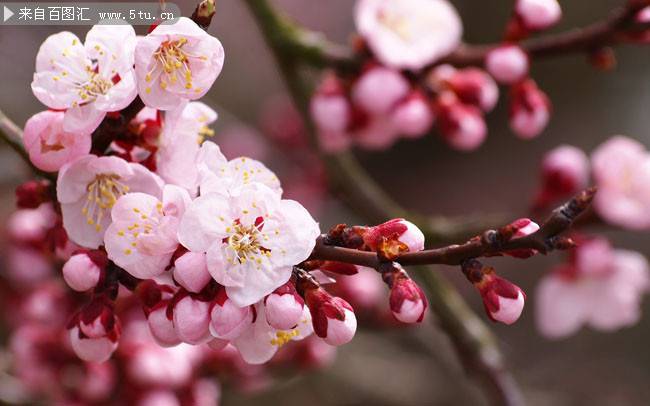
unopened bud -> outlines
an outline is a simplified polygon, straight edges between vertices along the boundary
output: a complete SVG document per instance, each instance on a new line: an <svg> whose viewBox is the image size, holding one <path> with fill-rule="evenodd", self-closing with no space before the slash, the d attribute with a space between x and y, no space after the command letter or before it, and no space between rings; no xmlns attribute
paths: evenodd
<svg viewBox="0 0 650 406"><path fill-rule="evenodd" d="M86 291L95 287L99 281L100 277L108 262L105 252L97 250L80 252L71 256L65 264L62 269L64 280L73 290L81 292Z"/></svg>
<svg viewBox="0 0 650 406"><path fill-rule="evenodd" d="M438 104L437 125L444 139L452 148L463 151L470 151L479 147L484 141L487 135L487 127L480 109L469 105L464 104L457 100L455 96L444 95L439 98Z"/></svg>
<svg viewBox="0 0 650 406"><path fill-rule="evenodd" d="M510 119L510 127L517 136L524 139L531 139L539 135L546 127L550 119L551 104L545 93L539 89L535 82L531 78L524 81L513 86L511 90Z"/></svg>
<svg viewBox="0 0 650 406"><path fill-rule="evenodd" d="M510 45L506 44L493 49L486 54L485 65L486 69L494 78L498 82L502 84L513 84L525 78L528 73L529 67L528 55L517 45Z"/></svg>
<svg viewBox="0 0 650 406"><path fill-rule="evenodd" d="M352 99L356 105L368 113L375 115L382 115L387 113L396 105L398 101L405 97L409 91L409 83L398 71L383 67L379 66L371 68L362 74L352 89Z"/></svg>
<svg viewBox="0 0 650 406"><path fill-rule="evenodd" d="M557 0L517 0L515 7L515 14L520 20L522 25L529 30L534 31L546 29L556 24L560 19L562 15L562 10Z"/></svg>
<svg viewBox="0 0 650 406"><path fill-rule="evenodd" d="M450 88L457 96L461 102L477 107L486 112L492 111L498 100L499 91L497 86L493 79L484 71L478 68L467 68L456 71L447 81Z"/></svg>
<svg viewBox="0 0 650 406"><path fill-rule="evenodd" d="M590 166L588 157L581 149L567 145L562 145L548 152L543 158L541 170L542 186L536 198L535 205L536 208L543 208L556 201L567 197L573 195L587 186L589 179Z"/></svg>
<svg viewBox="0 0 650 406"><path fill-rule="evenodd" d="M434 120L433 113L429 104L424 95L416 91L414 91L398 104L392 112L391 117L391 123L402 136L409 138L417 138L424 135L429 131Z"/></svg>
<svg viewBox="0 0 650 406"><path fill-rule="evenodd" d="M225 340L232 340L238 337L254 320L255 316L253 307L249 306L239 307L232 302L228 297L224 288L219 290L210 310L210 320L209 329L213 337Z"/></svg>
<svg viewBox="0 0 650 406"><path fill-rule="evenodd" d="M352 306L344 300L338 297L334 297L321 288L314 288L305 290L305 300L312 316L312 321L315 333L327 343L336 346L345 344L353 339L357 326L357 321Z"/></svg>
<svg viewBox="0 0 650 406"><path fill-rule="evenodd" d="M418 323L422 321L428 304L426 297L421 289L408 275L402 267L394 263L393 269L381 275L390 288L390 295L389 302L391 311L396 319L404 323Z"/></svg>
<svg viewBox="0 0 650 406"><path fill-rule="evenodd" d="M295 327L300 321L303 314L304 300L297 293L293 283L289 282L278 288L264 299L266 319L270 326L278 330L289 330Z"/></svg>
<svg viewBox="0 0 650 406"><path fill-rule="evenodd" d="M174 279L177 282L183 287L190 292L197 293L201 291L208 283L212 278L207 268L205 253L187 252L174 261L174 269L173 273Z"/></svg>
<svg viewBox="0 0 650 406"><path fill-rule="evenodd" d="M206 342L210 338L209 329L209 303L194 297L188 295L175 302L173 309L173 323L174 329L182 341L191 344L198 344Z"/></svg>

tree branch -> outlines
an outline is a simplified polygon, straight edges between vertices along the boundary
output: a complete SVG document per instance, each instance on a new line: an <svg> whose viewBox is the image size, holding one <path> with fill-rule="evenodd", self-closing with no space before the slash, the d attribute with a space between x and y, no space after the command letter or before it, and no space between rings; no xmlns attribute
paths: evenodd
<svg viewBox="0 0 650 406"><path fill-rule="evenodd" d="M564 32L531 39L520 43L521 47L533 58L538 57L548 57L579 52L588 52L602 47L616 45L628 39L625 34L632 33L640 29L647 28L647 24L634 24L634 17L638 11L649 5L647 1L641 0L628 0L626 4L612 11L608 17L585 27ZM303 28L298 28L287 20L283 18L283 23L288 29L282 34L280 39L287 52L294 58L306 64L319 68L328 67L343 71L354 71L359 69L364 59L350 49L330 42L322 34L312 32ZM472 65L481 65L489 51L502 44L496 44L476 45L464 44L447 57L435 62L435 65L446 63L459 66Z"/></svg>
<svg viewBox="0 0 650 406"><path fill-rule="evenodd" d="M465 260L474 258L499 255L516 250L535 250L541 253L545 254L557 248L564 249L571 246L567 240L556 238L561 234L569 229L576 218L582 214L590 205L596 192L593 188L584 191L565 204L554 210L550 216L536 232L520 238L512 238L513 230L506 226L499 230L487 230L479 237L473 238L461 245L452 245L445 247L414 252L408 252L390 259L404 266L415 265L427 265L436 264L459 265ZM377 253L329 245L327 235L318 238L316 245L309 260L325 260L341 262L376 268L384 261Z"/></svg>

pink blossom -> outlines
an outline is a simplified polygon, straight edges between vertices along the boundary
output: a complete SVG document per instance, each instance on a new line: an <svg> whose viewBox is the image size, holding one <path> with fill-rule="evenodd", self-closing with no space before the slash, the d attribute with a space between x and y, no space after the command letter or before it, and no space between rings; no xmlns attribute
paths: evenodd
<svg viewBox="0 0 650 406"><path fill-rule="evenodd" d="M50 261L44 257L41 251L32 248L24 247L14 247L9 251L7 256L5 273L12 283L16 285L25 287L34 286L49 278L54 273L54 268Z"/></svg>
<svg viewBox="0 0 650 406"><path fill-rule="evenodd" d="M510 127L516 135L523 139L532 139L539 135L546 127L550 119L550 114L551 104L545 93L537 87L536 83L532 79L528 79L513 86L511 90L511 101L509 114L510 118Z"/></svg>
<svg viewBox="0 0 650 406"><path fill-rule="evenodd" d="M310 113L315 125L320 132L327 133L336 133L341 134L345 132L350 122L351 116L351 109L350 104L345 94L345 90L339 78L334 74L326 74L319 85L317 90L311 100L310 105Z"/></svg>
<svg viewBox="0 0 650 406"><path fill-rule="evenodd" d="M99 157L92 155L88 155L62 167L58 175L57 188L57 197L61 205L64 227L70 239L81 246L93 249L98 248L103 242L104 232L111 223L110 211L120 197L129 192L141 192L149 194L157 198L161 198L162 182L159 178L144 167L138 164L129 163L117 157Z"/></svg>
<svg viewBox="0 0 650 406"><path fill-rule="evenodd" d="M228 296L225 289L220 289L212 305L210 313L210 331L213 337L223 340L232 340L237 338L253 321L256 316L254 309L250 306L238 307Z"/></svg>
<svg viewBox="0 0 650 406"><path fill-rule="evenodd" d="M144 193L128 193L118 199L111 211L112 222L104 236L106 250L109 258L136 278L147 279L161 274L167 267L178 246L177 231L180 220L190 202L190 197L186 190L174 185L166 185L163 189L162 202L155 197Z"/></svg>
<svg viewBox="0 0 650 406"><path fill-rule="evenodd" d="M342 345L352 340L356 331L357 325L356 317L353 309L349 303L339 297L333 297L321 288L313 288L305 290L305 301L312 317L313 331L327 343L334 346Z"/></svg>
<svg viewBox="0 0 650 406"><path fill-rule="evenodd" d="M71 133L63 130L65 114L63 112L43 111L31 117L27 122L24 129L23 142L33 164L39 169L50 172L56 172L65 164L89 153L91 146L91 138L89 133Z"/></svg>
<svg viewBox="0 0 650 406"><path fill-rule="evenodd" d="M129 25L95 25L87 34L85 44L81 43L77 36L69 32L62 32L49 36L41 46L36 59L36 72L31 86L35 96L50 109L65 110L63 127L66 132L73 133L89 134L98 126L108 112L118 111L126 107L136 96L136 88L133 67L133 59L136 37L133 28Z"/></svg>
<svg viewBox="0 0 650 406"><path fill-rule="evenodd" d="M137 406L181 406L181 402L173 391L166 389L153 389L145 393L138 401Z"/></svg>
<svg viewBox="0 0 650 406"><path fill-rule="evenodd" d="M176 108L185 100L195 100L204 96L220 73L224 62L224 50L219 40L208 34L189 18L182 17L172 24L162 23L145 37L139 38L135 51L135 70L139 95L147 106L161 110L170 110Z"/></svg>
<svg viewBox="0 0 650 406"><path fill-rule="evenodd" d="M425 96L418 92L413 90L406 98L396 105L391 114L391 123L395 130L403 136L407 138L418 138L424 135L429 131L434 120L434 116L431 108Z"/></svg>
<svg viewBox="0 0 650 406"><path fill-rule="evenodd" d="M332 292L348 301L357 311L376 311L381 302L382 304L387 293L384 285L375 269L359 266L356 274L337 277L335 285L332 285Z"/></svg>
<svg viewBox="0 0 650 406"><path fill-rule="evenodd" d="M115 314L111 304L106 303L104 298L98 296L78 313L74 316L69 325L71 345L76 354L85 361L100 362L106 361L117 348L119 338L121 334L121 325L119 320Z"/></svg>
<svg viewBox="0 0 650 406"><path fill-rule="evenodd" d="M449 145L455 149L463 151L469 151L474 150L480 146L484 141L487 135L487 128L481 112L478 108L460 103L454 96L444 95L438 101L437 125L442 134L443 138Z"/></svg>
<svg viewBox="0 0 650 406"><path fill-rule="evenodd" d="M418 323L423 320L428 303L425 295L421 288L408 276L404 270L399 267L396 271L383 274L384 281L390 286L390 293L389 302L391 311L395 318L404 323Z"/></svg>
<svg viewBox="0 0 650 406"><path fill-rule="evenodd" d="M180 343L181 341L174 327L171 315L168 315L167 308L168 302L163 302L149 313L147 317L148 326L152 336L159 345L165 347L174 346Z"/></svg>
<svg viewBox="0 0 650 406"><path fill-rule="evenodd" d="M486 312L491 320L509 325L518 320L523 310L525 302L525 295L519 287L495 274L494 269L489 269L489 271L483 274L482 278L473 284L479 291L481 295Z"/></svg>
<svg viewBox="0 0 650 406"><path fill-rule="evenodd" d="M524 27L530 30L542 30L551 27L559 21L562 15L562 11L557 0L517 0L515 7L515 13L520 19Z"/></svg>
<svg viewBox="0 0 650 406"><path fill-rule="evenodd" d="M371 250L375 251L379 248L379 244L383 241L390 240L395 240L404 245L407 251L412 252L422 251L424 248L425 237L421 230L414 224L402 218L396 218L376 226L369 227L363 236L364 244Z"/></svg>
<svg viewBox="0 0 650 406"><path fill-rule="evenodd" d="M512 228L514 232L512 239L521 238L534 233L540 229L540 226L536 223L528 218L520 218L509 224L508 226ZM530 257L536 254L538 250L530 249L517 249L506 252L505 254L513 257L525 259Z"/></svg>
<svg viewBox="0 0 650 406"><path fill-rule="evenodd" d="M581 149L567 145L561 145L545 154L542 162L541 169L542 185L535 202L536 207L543 207L559 199L564 198L576 193L587 186L589 179L589 160L587 156Z"/></svg>
<svg viewBox="0 0 650 406"><path fill-rule="evenodd" d="M354 17L357 29L377 58L384 64L393 68L419 70L445 56L455 49L460 43L462 32L462 23L455 9L446 0L403 0L398 2L390 0L358 0L355 7Z"/></svg>
<svg viewBox="0 0 650 406"><path fill-rule="evenodd" d="M541 333L550 338L561 338L575 333L581 326L586 325L598 330L611 331L636 324L641 316L641 302L643 294L650 288L650 274L647 260L640 253L624 250L613 250L605 239L592 239L582 243L576 251L576 260L572 263L559 266L543 278L536 291L536 307L537 325Z"/></svg>
<svg viewBox="0 0 650 406"><path fill-rule="evenodd" d="M485 60L485 66L488 72L494 77L496 81L502 84L513 84L525 78L528 73L529 67L529 62L527 54L517 45L504 44L489 51Z"/></svg>
<svg viewBox="0 0 650 406"><path fill-rule="evenodd" d="M350 135L356 144L366 149L373 150L384 150L392 146L399 138L399 133L393 126L389 116L384 115L369 117L366 123Z"/></svg>
<svg viewBox="0 0 650 406"><path fill-rule="evenodd" d="M96 286L107 263L106 255L99 251L93 252L80 252L70 257L64 265L62 269L64 279L68 285L74 290L82 292L90 289Z"/></svg>
<svg viewBox="0 0 650 406"><path fill-rule="evenodd" d="M280 330L289 330L298 324L303 314L304 301L296 291L295 286L290 282L277 289L264 299L264 306L265 314L268 324L274 328Z"/></svg>
<svg viewBox="0 0 650 406"><path fill-rule="evenodd" d="M227 196L217 193L202 195L191 204L181 222L178 236L184 246L193 252L207 252L208 269L215 280L226 288L229 298L240 307L255 303L278 287L287 282L291 275L292 266L308 258L315 244L315 239L320 233L318 225L304 208L295 201L280 199L277 193L262 184L254 182L242 186L237 195Z"/></svg>
<svg viewBox="0 0 650 406"><path fill-rule="evenodd" d="M650 160L650 155L643 145L635 140L622 136L615 136L598 147L592 154L592 170L594 178L599 189L594 202L594 207L599 216L608 222L630 229L647 229L650 225Z"/></svg>
<svg viewBox="0 0 650 406"><path fill-rule="evenodd" d="M176 302L173 308L173 323L174 329L180 339L184 342L191 344L195 344L204 343L208 341L210 337L209 328L210 314L209 307L209 303L188 295Z"/></svg>
<svg viewBox="0 0 650 406"><path fill-rule="evenodd" d="M192 196L196 196L199 178L196 162L201 144L206 137L212 136L214 132L208 127L218 119L217 113L202 102L191 102L189 103L182 103L180 107L166 113L161 129L156 160L156 171L166 182L180 186L188 190Z"/></svg>
<svg viewBox="0 0 650 406"><path fill-rule="evenodd" d="M18 210L11 214L6 225L6 230L11 239L16 242L30 243L39 242L46 238L48 232L52 227L56 221L56 214L51 203L41 204L38 208L32 209L24 209Z"/></svg>
<svg viewBox="0 0 650 406"><path fill-rule="evenodd" d="M492 110L498 101L499 93L498 87L492 78L483 70L476 68L468 68L454 71L446 82L448 87L454 92L461 102L478 107L484 112L488 112Z"/></svg>
<svg viewBox="0 0 650 406"><path fill-rule="evenodd" d="M228 196L247 185L256 183L263 184L275 192L278 196L282 196L282 188L278 177L261 162L245 157L240 157L228 161L214 142L204 142L200 149L197 159L200 191L202 195L214 193Z"/></svg>
<svg viewBox="0 0 650 406"><path fill-rule="evenodd" d="M211 275L208 271L205 255L204 253L187 252L174 261L174 269L173 273L175 281L190 292L198 293L200 291L206 286L211 279Z"/></svg>
<svg viewBox="0 0 650 406"><path fill-rule="evenodd" d="M394 107L396 103L407 95L410 87L408 82L398 71L380 66L376 66L363 73L352 88L352 99L355 104L366 112L372 115L382 115L387 113Z"/></svg>
<svg viewBox="0 0 650 406"><path fill-rule="evenodd" d="M278 330L272 327L267 323L266 318L262 316L258 316L255 320L233 343L239 352L244 361L250 364L262 364L270 360L279 348L292 341L301 340L312 333L311 319L309 311L305 306L302 318L296 326L291 329L285 330ZM261 303L256 305L256 311L258 315L263 315L264 311Z"/></svg>

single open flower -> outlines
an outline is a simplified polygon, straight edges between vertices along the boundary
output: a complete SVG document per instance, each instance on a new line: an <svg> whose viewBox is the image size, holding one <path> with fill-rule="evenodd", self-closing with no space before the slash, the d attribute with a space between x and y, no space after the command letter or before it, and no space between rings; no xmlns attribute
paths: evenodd
<svg viewBox="0 0 650 406"><path fill-rule="evenodd" d="M88 134L96 129L107 113L118 111L128 106L137 95L133 65L133 58L136 38L134 29L129 25L95 25L87 34L85 44L81 43L77 36L69 32L62 32L49 36L39 49L36 60L36 72L31 86L35 96L50 109L66 110L63 125L65 132Z"/></svg>
<svg viewBox="0 0 650 406"><path fill-rule="evenodd" d="M178 235L181 243L190 250L196 252L207 252L208 269L215 280L226 288L229 298L240 307L254 304L290 279L293 266L308 258L320 233L318 225L304 208L296 201L280 199L277 193L262 184L254 182L243 186L235 195L227 196L217 193L203 194L192 203L182 219Z"/></svg>
<svg viewBox="0 0 650 406"><path fill-rule="evenodd" d="M166 185L163 189L162 202L154 196L143 193L128 193L118 199L111 212L112 222L105 234L104 238L106 250L110 259L132 275L138 278L146 279L159 275L165 270L178 246L177 232L180 219L190 203L190 197L186 190L174 185Z"/></svg>
<svg viewBox="0 0 650 406"><path fill-rule="evenodd" d="M86 248L96 249L103 244L104 233L111 223L111 210L120 197L130 192L142 192L161 199L162 189L162 182L160 178L139 164L128 163L122 159L115 157L98 157L94 155L88 155L62 167L58 175L57 188L57 197L60 204L63 217L63 224L68 235L72 241Z"/></svg>
<svg viewBox="0 0 650 406"><path fill-rule="evenodd" d="M139 38L135 50L135 70L139 95L147 106L161 110L170 110L180 106L183 100L195 100L204 96L221 72L224 60L224 50L219 40L208 34L189 18L181 17L172 24L162 23L145 37Z"/></svg>
<svg viewBox="0 0 650 406"><path fill-rule="evenodd" d="M460 43L462 32L462 23L455 9L446 0L357 0L354 16L357 29L377 58L384 64L392 68L418 70L430 64L443 57L455 49Z"/></svg>

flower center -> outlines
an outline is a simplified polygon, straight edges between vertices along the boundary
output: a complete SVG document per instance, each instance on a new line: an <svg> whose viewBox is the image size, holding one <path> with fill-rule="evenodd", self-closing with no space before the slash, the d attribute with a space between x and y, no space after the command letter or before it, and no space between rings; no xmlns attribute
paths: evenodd
<svg viewBox="0 0 650 406"><path fill-rule="evenodd" d="M244 226L237 219L231 227L226 227L227 232L232 234L224 240L228 249L232 252L233 256L227 255L227 261L233 265L236 263L243 264L251 260L255 261L258 265L262 263L262 256L270 256L270 250L262 246L260 240L264 237L260 230L263 228L263 220L259 217L255 224L250 226Z"/></svg>
<svg viewBox="0 0 650 406"><path fill-rule="evenodd" d="M412 37L408 19L403 17L402 15L396 12L391 10L384 9L379 11L378 16L378 21L383 25L393 32L404 41L409 41Z"/></svg>
<svg viewBox="0 0 650 406"><path fill-rule="evenodd" d="M87 198L86 202L82 208L82 213L86 218L88 225L94 225L97 232L101 231L102 228L101 223L106 211L111 209L119 198L129 192L129 187L120 182L120 176L113 174L98 174L92 182L87 185Z"/></svg>
<svg viewBox="0 0 650 406"><path fill-rule="evenodd" d="M113 86L113 82L105 79L95 71L88 68L89 80L79 85L79 95L83 102L87 102L95 100L99 95L103 95Z"/></svg>
<svg viewBox="0 0 650 406"><path fill-rule="evenodd" d="M280 347L286 344L294 338L300 334L297 329L286 331L277 331L275 337L271 339L270 344Z"/></svg>
<svg viewBox="0 0 650 406"><path fill-rule="evenodd" d="M164 91L169 84L176 84L179 79L179 77L185 81L185 88L190 89L193 87L192 82L192 73L189 64L189 59L192 55L182 48L187 44L187 39L183 37L174 41L167 41L163 42L153 56L158 62L157 66L162 67L164 76L160 81L160 86ZM151 81L151 71L144 77L147 82Z"/></svg>

